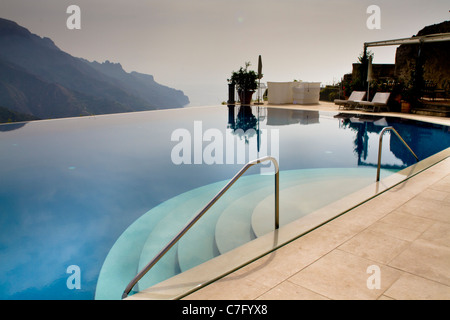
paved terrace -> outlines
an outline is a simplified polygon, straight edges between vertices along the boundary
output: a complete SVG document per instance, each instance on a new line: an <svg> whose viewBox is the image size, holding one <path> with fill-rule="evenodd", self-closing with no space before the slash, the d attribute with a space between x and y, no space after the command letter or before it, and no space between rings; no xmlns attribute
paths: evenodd
<svg viewBox="0 0 450 320"><path fill-rule="evenodd" d="M450 157L367 202L275 251L194 293L184 298L192 300L199 299L243 299L247 300L268 299L284 300L293 299L450 299ZM335 104L322 102L317 106L302 107L295 105L284 105L278 107L316 110L339 111ZM388 113L389 116L400 116L450 125L450 118L444 118ZM349 112L364 113L360 111L344 111Z"/></svg>

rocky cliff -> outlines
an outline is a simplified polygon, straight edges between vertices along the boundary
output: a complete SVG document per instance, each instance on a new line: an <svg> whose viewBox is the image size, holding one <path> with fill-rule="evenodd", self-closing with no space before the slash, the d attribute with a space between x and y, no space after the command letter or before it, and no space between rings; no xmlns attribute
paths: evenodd
<svg viewBox="0 0 450 320"><path fill-rule="evenodd" d="M427 43L422 44L421 53L421 58L423 62L423 79L426 81L433 81L437 86L437 88L449 90L450 88L450 41L445 42ZM418 57L419 49L419 45L413 44L415 45L402 45L398 47L396 54L396 77L406 83L410 82L411 74L415 69ZM446 33L450 32L450 21L444 21L444 22L426 27L419 31L416 36L420 36L439 33Z"/></svg>
<svg viewBox="0 0 450 320"><path fill-rule="evenodd" d="M96 114L116 113L182 107L189 103L189 99L180 91L156 83L151 75L146 75L135 72L129 73L125 72L120 64L90 62L83 59L74 57L58 48L51 39L39 37L12 21L0 18L0 105L17 112L28 114L44 119Z"/></svg>

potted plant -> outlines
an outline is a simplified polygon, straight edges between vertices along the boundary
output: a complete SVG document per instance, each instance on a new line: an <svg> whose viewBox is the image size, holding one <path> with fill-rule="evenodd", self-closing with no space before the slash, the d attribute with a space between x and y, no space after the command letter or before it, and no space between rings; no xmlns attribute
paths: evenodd
<svg viewBox="0 0 450 320"><path fill-rule="evenodd" d="M408 82L410 83L404 85L401 92L401 112L404 113L410 113L411 109L411 107L418 99L418 91L412 83L412 81Z"/></svg>
<svg viewBox="0 0 450 320"><path fill-rule="evenodd" d="M232 72L232 76L228 80L231 85L235 85L236 89L237 89L241 104L249 105L251 101L253 93L255 92L258 86L257 80L258 76L256 72L252 70L247 70L251 63L247 62L245 64L245 68L241 67L236 73L236 71Z"/></svg>
<svg viewBox="0 0 450 320"><path fill-rule="evenodd" d="M411 102L413 98L413 96L410 88L406 87L402 92L401 99L401 112L404 113L410 113L411 107Z"/></svg>

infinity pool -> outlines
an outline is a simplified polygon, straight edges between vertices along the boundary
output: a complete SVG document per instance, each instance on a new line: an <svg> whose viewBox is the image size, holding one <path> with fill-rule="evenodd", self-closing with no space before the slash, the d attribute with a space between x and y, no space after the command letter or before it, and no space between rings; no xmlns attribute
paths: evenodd
<svg viewBox="0 0 450 320"><path fill-rule="evenodd" d="M278 157L281 173L286 182L313 170L321 176L338 168L375 170L378 150L378 135L385 126L393 126L404 138L421 160L450 146L450 133L448 127L397 118L373 117L333 113L259 107L245 108L221 106L131 113L0 125L0 299L94 299L99 277L108 255L123 234L134 228L145 217L149 223L181 224L168 221L163 209L176 199L191 203L201 189L212 194L255 156L272 155ZM412 164L416 161L396 138L386 134L382 156L383 178ZM248 184L242 187L251 192L254 178L269 175L274 170L266 165L250 169L246 174ZM273 184L268 184L268 194L273 191ZM126 263L128 256L124 253L122 260Z"/></svg>

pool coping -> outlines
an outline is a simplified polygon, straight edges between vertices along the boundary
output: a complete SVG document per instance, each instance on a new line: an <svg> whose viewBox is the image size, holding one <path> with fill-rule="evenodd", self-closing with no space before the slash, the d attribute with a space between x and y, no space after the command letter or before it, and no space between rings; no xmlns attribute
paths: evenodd
<svg viewBox="0 0 450 320"><path fill-rule="evenodd" d="M447 149L417 163L365 188L318 210L306 216L252 241L240 247L219 256L213 259L135 294L125 299L134 300L157 300L166 299L171 300L184 298L206 286L217 281L279 249L337 218L349 212L389 190L397 186L450 157L450 148ZM378 113L376 115L394 117L392 116L404 117L404 114ZM433 119L433 123L448 125L447 119ZM295 108L299 110L298 106L273 106L268 107ZM423 117L408 116L407 118L424 121ZM307 106L300 109L316 110L316 106ZM346 109L344 113L364 113L358 111L348 112ZM340 112L334 109L329 111ZM326 112L325 108L319 109Z"/></svg>

